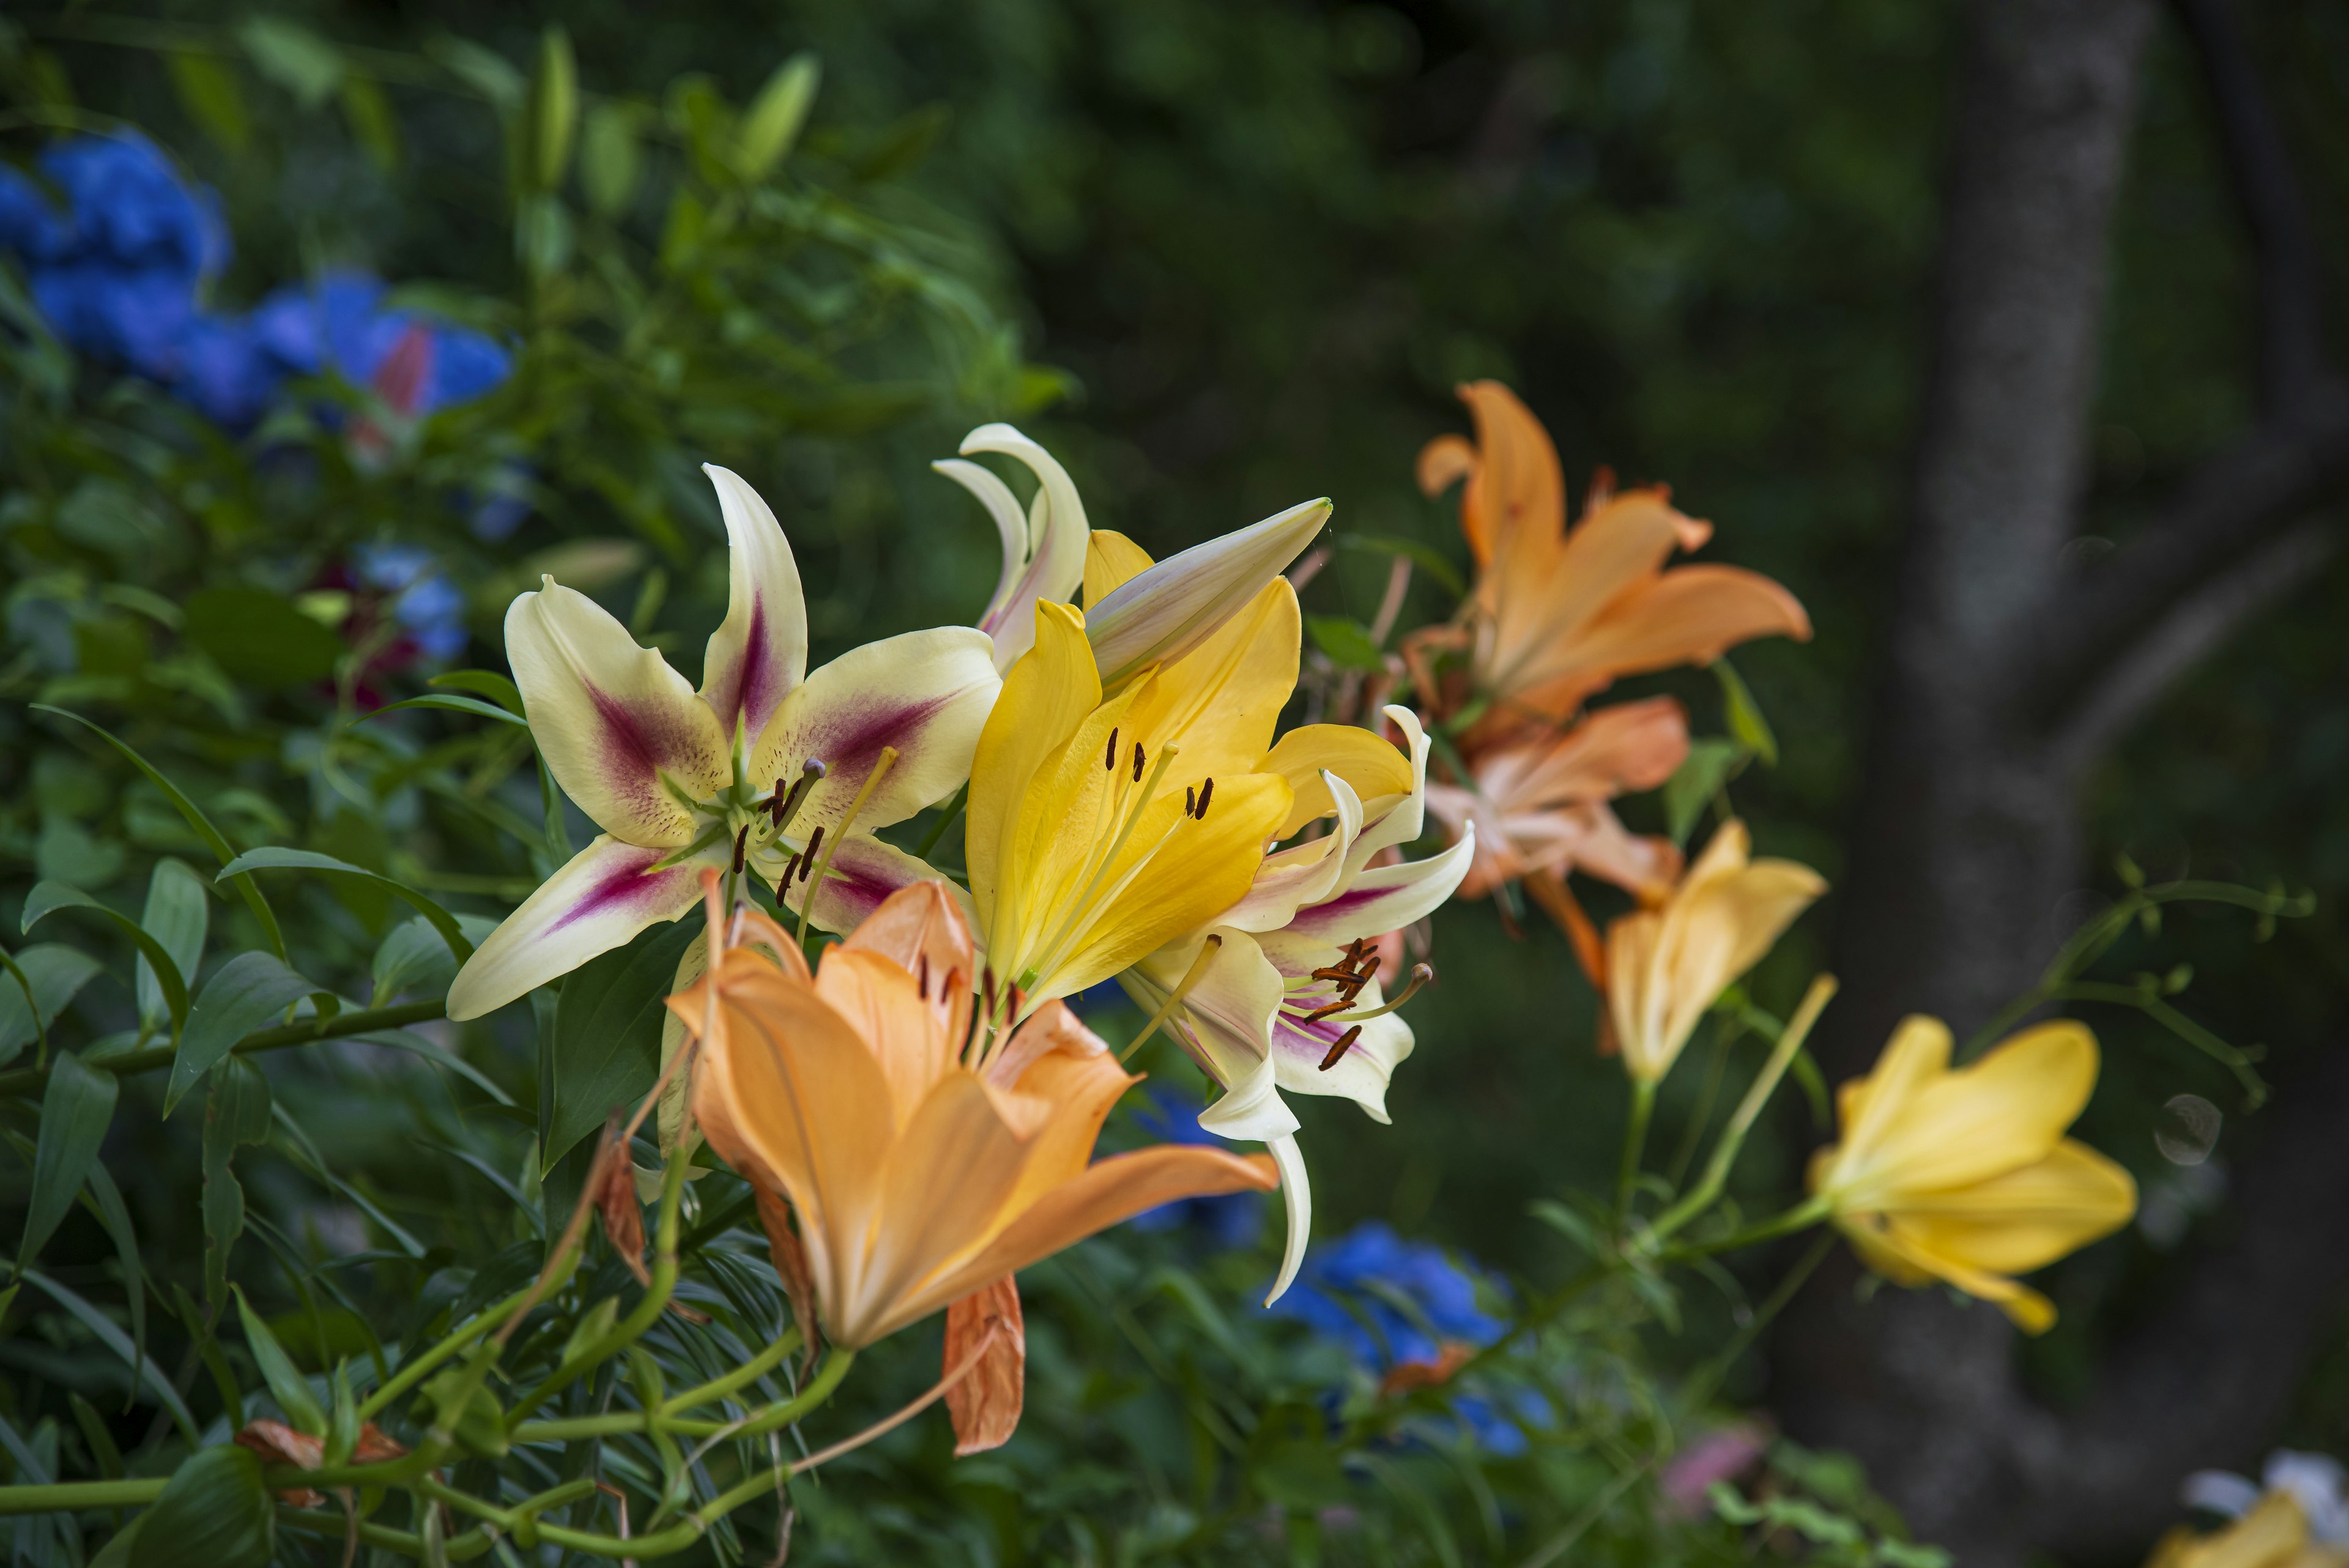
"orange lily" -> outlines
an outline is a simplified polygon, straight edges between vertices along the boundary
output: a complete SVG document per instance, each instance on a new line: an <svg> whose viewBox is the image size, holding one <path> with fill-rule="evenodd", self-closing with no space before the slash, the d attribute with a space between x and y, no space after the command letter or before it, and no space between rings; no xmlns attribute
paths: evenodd
<svg viewBox="0 0 2349 1568"><path fill-rule="evenodd" d="M1712 563L1664 569L1673 550L1692 551L1708 541L1712 525L1675 511L1662 487L1613 493L1604 483L1595 486L1580 521L1568 531L1560 461L1547 433L1514 393L1497 381L1479 381L1458 389L1478 427L1475 445L1454 434L1435 438L1420 453L1417 477L1431 496L1464 478L1460 519L1480 574L1460 626L1444 630L1470 650L1468 690L1435 705L1456 711L1477 701L1489 705L1476 730L1486 739L1526 725L1559 723L1620 676L1713 660L1736 643L1773 633L1807 640L1811 626L1802 606L1780 585L1754 572Z"/></svg>
<svg viewBox="0 0 2349 1568"><path fill-rule="evenodd" d="M964 1298L1016 1334L1016 1315L996 1288L1017 1271L1143 1210L1180 1198L1275 1187L1272 1162L1195 1146L1157 1146L1088 1163L1109 1109L1134 1081L1061 1002L1050 1002L1016 1027L975 990L972 940L959 907L942 883L926 880L894 893L811 973L794 944L726 947L713 919L710 971L668 1004L700 1042L691 1104L708 1141L755 1186L789 1199L823 1332L834 1345L861 1348Z"/></svg>

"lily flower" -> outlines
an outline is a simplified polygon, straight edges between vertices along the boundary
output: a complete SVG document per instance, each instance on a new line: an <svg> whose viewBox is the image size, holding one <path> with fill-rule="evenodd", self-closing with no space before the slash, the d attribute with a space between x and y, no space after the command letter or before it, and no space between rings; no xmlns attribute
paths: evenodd
<svg viewBox="0 0 2349 1568"><path fill-rule="evenodd" d="M1427 808L1456 838L1472 821L1479 828L1476 857L1459 891L1464 898L1486 895L1506 881L1583 868L1639 896L1668 888L1680 871L1680 854L1668 839L1630 834L1606 804L1619 794L1655 788L1666 782L1686 758L1689 742L1685 712L1674 699L1657 698L1594 710L1564 732L1537 731L1474 754L1470 784L1438 783L1427 786Z"/></svg>
<svg viewBox="0 0 2349 1568"><path fill-rule="evenodd" d="M1324 524L1332 508L1326 498L1305 503L1155 564L1122 535L1089 529L1081 502L1065 469L1044 448L1006 423L975 429L961 445L961 452L993 452L1014 457L1035 472L1040 489L1025 510L1001 479L989 470L962 459L939 461L932 468L972 493L996 523L1003 547L1003 566L996 591L978 624L994 639L998 670L1007 672L1033 642L1034 606L1040 602L1070 603L1081 586L1086 590L1086 626L1103 690L1114 692L1152 669L1174 664L1215 634L1284 571ZM1093 568L1104 542L1119 569L1105 576Z"/></svg>
<svg viewBox="0 0 2349 1568"><path fill-rule="evenodd" d="M1046 599L1036 604L1032 648L1011 670L977 743L965 839L971 892L990 972L1009 988L1011 1015L1100 982L1240 900L1264 858L1266 843L1290 811L1294 792L1279 774L1259 771L1276 722L1296 682L1299 625L1293 592L1278 579L1189 654L1107 696L1081 612Z"/></svg>
<svg viewBox="0 0 2349 1568"><path fill-rule="evenodd" d="M2206 1536L2185 1525L2175 1526L2158 1541L2145 1568L2349 1568L2349 1549L2313 1532L2301 1502L2292 1493L2270 1491L2224 1528Z"/></svg>
<svg viewBox="0 0 2349 1568"><path fill-rule="evenodd" d="M1750 859L1750 837L1742 821L1732 820L1720 826L1703 852L1659 906L1636 911L1610 922L1606 939L1604 992L1609 1022L1633 1080L1652 1085L1666 1075L1703 1014L1724 990L1763 958L1786 928L1826 890L1826 881L1809 867L1781 858Z"/></svg>
<svg viewBox="0 0 2349 1568"><path fill-rule="evenodd" d="M1061 1003L1044 1005L1015 1029L989 1028L968 929L944 885L929 881L895 893L810 972L795 948L723 947L707 976L668 1003L700 1043L691 1102L707 1140L756 1187L789 1199L824 1334L833 1344L858 1349L968 1297L990 1316L1007 1315L999 1286L1018 1271L1154 1205L1196 1196L1272 1187L1271 1162L1195 1146L1163 1145L1091 1161L1095 1138L1112 1105L1134 1081Z"/></svg>
<svg viewBox="0 0 2349 1568"><path fill-rule="evenodd" d="M1809 1188L1870 1269L1900 1285L1916 1286L1938 1279L1999 1306L2026 1333L2043 1333L2056 1318L2053 1303L2011 1276L2039 1268L2123 1226L2136 1211L2136 1184L2125 1169L2095 1150L2062 1136L2085 1106L2096 1077L2099 1054L2093 1034L2077 1022L2059 1021L2024 1029L1964 1068L1951 1069L1951 1035L1939 1020L1915 1015L1901 1022L1869 1076L1845 1084L1837 1094L1841 1142L1817 1152L1808 1171Z"/></svg>
<svg viewBox="0 0 2349 1568"><path fill-rule="evenodd" d="M1464 478L1460 520L1480 574L1459 626L1445 630L1470 653L1469 691L1442 704L1449 712L1484 703L1478 732L1494 738L1523 725L1561 722L1588 697L1622 676L1712 660L1737 643L1771 633L1807 640L1811 628L1801 604L1775 581L1750 571L1712 563L1664 569L1674 550L1693 551L1710 538L1711 525L1673 510L1662 488L1615 493L1598 486L1579 523L1568 531L1560 461L1547 432L1512 391L1496 381L1478 381L1458 389L1477 424L1477 443L1449 434L1427 443L1417 462L1420 485L1431 496Z"/></svg>
<svg viewBox="0 0 2349 1568"><path fill-rule="evenodd" d="M1405 738L1406 753L1362 728L1313 725L1284 736L1263 766L1290 780L1296 804L1278 831L1287 837L1319 815L1335 817L1330 832L1265 858L1246 895L1206 924L1152 954L1119 978L1137 1004L1165 1020L1171 1032L1226 1093L1199 1117L1200 1127L1227 1138L1265 1141L1279 1167L1289 1229L1283 1262L1268 1303L1278 1300L1296 1275L1310 1231L1310 1182L1295 1136L1300 1126L1280 1092L1350 1097L1378 1123L1390 1121L1384 1098L1394 1068L1413 1051L1413 1033L1395 1010L1433 971L1417 974L1402 994L1388 1000L1373 941L1433 912L1457 888L1477 849L1474 824L1444 852L1418 862L1378 863L1421 835L1424 821L1429 742L1410 710L1390 706L1385 714Z"/></svg>
<svg viewBox="0 0 2349 1568"><path fill-rule="evenodd" d="M923 864L871 835L950 794L967 779L976 741L999 685L988 637L974 628L926 629L864 645L808 675L802 592L790 547L771 509L737 474L709 464L729 533L731 581L728 615L709 640L698 692L593 600L554 581L517 597L505 618L508 653L535 742L556 781L603 833L537 889L479 948L450 987L449 1016L460 1020L484 1014L697 904L701 866L758 868L795 910L813 893L812 920L829 929L847 930L893 888L929 873ZM819 887L807 879L822 834L832 857Z"/></svg>

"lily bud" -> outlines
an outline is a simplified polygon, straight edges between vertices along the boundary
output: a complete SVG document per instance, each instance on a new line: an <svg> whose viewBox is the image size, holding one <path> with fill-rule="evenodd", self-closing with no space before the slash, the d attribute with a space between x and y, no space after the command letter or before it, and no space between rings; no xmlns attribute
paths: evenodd
<svg viewBox="0 0 2349 1568"><path fill-rule="evenodd" d="M1112 691L1150 665L1169 663L1198 646L1243 608L1304 549L1328 519L1332 504L1325 498L1295 506L1253 525L1190 548L1138 574L1087 610L1086 625L1104 690Z"/></svg>

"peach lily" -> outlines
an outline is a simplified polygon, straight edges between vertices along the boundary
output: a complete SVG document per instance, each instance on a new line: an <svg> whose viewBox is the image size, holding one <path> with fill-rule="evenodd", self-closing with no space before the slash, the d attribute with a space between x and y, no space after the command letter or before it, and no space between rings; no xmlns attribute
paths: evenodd
<svg viewBox="0 0 2349 1568"><path fill-rule="evenodd" d="M894 888L928 873L922 863L871 836L954 792L967 778L975 742L999 687L987 636L968 628L918 631L861 647L808 675L804 610L795 561L773 514L746 483L724 468L707 466L728 526L731 585L728 615L709 641L698 692L592 599L554 582L517 597L505 618L508 651L533 737L555 781L604 832L528 898L471 956L450 991L449 1016L460 1020L486 1013L698 902L700 866L758 868L795 909L809 897L809 841L827 832L833 857L810 914L826 929L846 929ZM868 782L875 782L852 823L848 810Z"/></svg>
<svg viewBox="0 0 2349 1568"><path fill-rule="evenodd" d="M1898 1284L1915 1286L1938 1279L1999 1306L2025 1332L2043 1333L2056 1318L2052 1303L2011 1277L2043 1266L2127 1224L2136 1210L2136 1186L2127 1172L2106 1157L2063 1134L2085 1106L2098 1072L2098 1051L2091 1032L2074 1021L2058 1021L2023 1030L1965 1067L1951 1068L1951 1033L1939 1020L1915 1015L1900 1023L1871 1075L1841 1085L1837 1105L1842 1140L1814 1156L1808 1188L1869 1267Z"/></svg>
<svg viewBox="0 0 2349 1568"><path fill-rule="evenodd" d="M668 1003L699 1042L691 1103L708 1141L755 1186L789 1199L826 1338L851 1350L869 1345L968 1296L999 1314L1000 1300L986 1297L1008 1275L1147 1208L1184 1197L1271 1188L1271 1162L1192 1146L1157 1146L1091 1162L1092 1145L1112 1106L1133 1081L1062 1004L1046 1004L1016 1028L990 1028L974 983L974 948L958 904L940 883L922 882L895 893L810 973L795 945L724 947L705 977Z"/></svg>

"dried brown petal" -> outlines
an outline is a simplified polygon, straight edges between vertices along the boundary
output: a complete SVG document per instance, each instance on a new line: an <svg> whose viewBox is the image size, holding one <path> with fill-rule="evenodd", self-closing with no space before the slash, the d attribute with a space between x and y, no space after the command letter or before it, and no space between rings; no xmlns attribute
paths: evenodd
<svg viewBox="0 0 2349 1568"><path fill-rule="evenodd" d="M999 1447L1014 1434L1023 1411L1025 1354L1023 1316L1014 1277L1008 1275L953 1303L947 1310L944 1354L945 1370L951 1375L992 1330L993 1335L974 1368L948 1389L946 1397L957 1438L957 1456L963 1457Z"/></svg>
<svg viewBox="0 0 2349 1568"><path fill-rule="evenodd" d="M650 1275L643 1258L646 1241L641 1208L636 1194L632 1162L616 1127L608 1131L590 1176L595 1186L595 1200L609 1243L642 1285L650 1286Z"/></svg>
<svg viewBox="0 0 2349 1568"><path fill-rule="evenodd" d="M258 1419L249 1423L236 1434L233 1441L261 1457L264 1463L312 1470L322 1467L324 1455L324 1439L299 1431L277 1420ZM277 1494L283 1501L296 1508L312 1509L323 1508L326 1500L321 1492L306 1488L287 1488Z"/></svg>
<svg viewBox="0 0 2349 1568"><path fill-rule="evenodd" d="M770 1243L771 1255L803 1339L802 1366L811 1365L822 1345L823 1334L817 1314L812 1279L803 1244L792 1227L789 1200L761 1182L752 1182L758 1215Z"/></svg>

